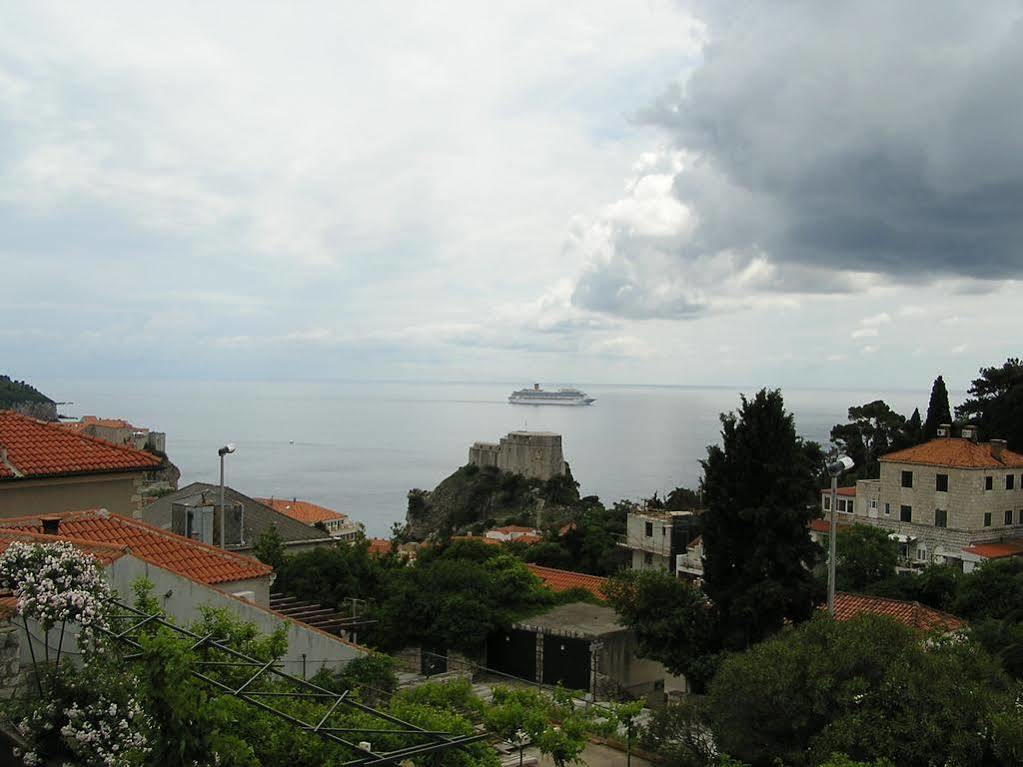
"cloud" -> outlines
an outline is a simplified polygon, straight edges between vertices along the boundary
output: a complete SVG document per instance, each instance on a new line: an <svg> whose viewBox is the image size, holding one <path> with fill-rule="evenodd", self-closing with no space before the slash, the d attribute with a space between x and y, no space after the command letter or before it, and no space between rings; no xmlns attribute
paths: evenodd
<svg viewBox="0 0 1023 767"><path fill-rule="evenodd" d="M872 337L878 336L879 330L875 327L865 327L854 330L849 336L854 339Z"/></svg>
<svg viewBox="0 0 1023 767"><path fill-rule="evenodd" d="M949 277L961 278L960 291L985 292L995 288L998 279L1017 274L1023 259L1023 101L1018 98L1017 73L1023 69L1023 10L1011 0L975 5L867 2L700 5L710 36L702 63L689 78L672 85L642 117L669 137L666 145L640 168L625 194L582 232L573 229L569 245L587 252L573 300L583 307L626 316L697 317L717 309L753 304L751 297L762 293L838 294Z"/></svg>

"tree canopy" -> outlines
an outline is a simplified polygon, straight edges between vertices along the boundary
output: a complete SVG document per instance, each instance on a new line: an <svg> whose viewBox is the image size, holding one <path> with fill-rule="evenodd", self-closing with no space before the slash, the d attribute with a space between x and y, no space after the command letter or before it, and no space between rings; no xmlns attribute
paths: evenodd
<svg viewBox="0 0 1023 767"><path fill-rule="evenodd" d="M738 413L722 414L722 446L708 446L703 485L706 510L702 517L704 556L704 590L718 611L720 640L724 649L744 649L774 632L789 620L798 622L808 618L824 596L823 586L811 573L820 551L809 539L807 525L816 512L815 456L820 448L803 442L796 434L793 417L785 410L781 392L763 389L750 400L743 395Z"/></svg>
<svg viewBox="0 0 1023 767"><path fill-rule="evenodd" d="M781 763L795 767L817 765L837 752L862 761L887 759L903 767L929 767L936 764L979 765L1014 765L1009 734L1023 725L1023 713L1014 706L1015 688L993 660L972 642L961 638L934 638L925 644L915 632L889 618L863 615L841 623L822 615L811 622L787 630L743 653L728 657L711 684L708 699L709 718L716 743L721 750L758 767Z"/></svg>
<svg viewBox="0 0 1023 767"><path fill-rule="evenodd" d="M873 526L857 524L839 529L836 548L836 584L838 589L848 591L861 591L871 584L894 576L898 557L898 544L890 539L888 531Z"/></svg>
<svg viewBox="0 0 1023 767"><path fill-rule="evenodd" d="M894 411L882 399L871 402L848 408L848 423L835 425L831 431L831 439L838 447L840 451L852 458L856 465L852 478L867 478L877 476L879 471L879 458L886 453L914 444L905 417Z"/></svg>
<svg viewBox="0 0 1023 767"><path fill-rule="evenodd" d="M1007 440L1009 448L1018 452L1023 451L1023 362L1018 358L1009 358L1002 366L981 368L979 377L973 381L968 391L969 397L963 404L956 408L956 414L960 420L977 424L985 439L1002 438Z"/></svg>

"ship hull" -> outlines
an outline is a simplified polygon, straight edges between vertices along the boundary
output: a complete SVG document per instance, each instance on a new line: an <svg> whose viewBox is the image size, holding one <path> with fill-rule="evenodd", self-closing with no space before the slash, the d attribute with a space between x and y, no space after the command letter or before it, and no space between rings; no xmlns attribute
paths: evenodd
<svg viewBox="0 0 1023 767"><path fill-rule="evenodd" d="M568 407L575 407L591 405L595 400L595 398L562 399L550 398L552 399L534 398L520 398L513 395L509 397L510 404L525 405L542 405L546 406L550 405Z"/></svg>

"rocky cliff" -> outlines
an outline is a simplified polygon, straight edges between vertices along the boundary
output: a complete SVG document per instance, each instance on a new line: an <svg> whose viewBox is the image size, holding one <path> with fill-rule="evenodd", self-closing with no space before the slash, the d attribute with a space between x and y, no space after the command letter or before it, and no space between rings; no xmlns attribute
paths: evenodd
<svg viewBox="0 0 1023 767"><path fill-rule="evenodd" d="M511 523L535 525L539 511L545 526L567 515L570 507L579 500L578 487L566 463L564 475L542 480L502 471L493 466L480 467L470 464L458 469L431 491L413 489L408 493L407 530L410 539L422 540L433 535L443 535L468 531L479 532L490 527Z"/></svg>

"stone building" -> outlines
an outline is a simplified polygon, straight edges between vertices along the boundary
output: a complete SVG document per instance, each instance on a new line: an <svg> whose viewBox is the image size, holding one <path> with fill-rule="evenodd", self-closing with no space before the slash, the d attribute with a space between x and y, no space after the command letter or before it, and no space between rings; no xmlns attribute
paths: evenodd
<svg viewBox="0 0 1023 767"><path fill-rule="evenodd" d="M880 460L880 478L857 481L855 495L843 497L852 508L840 513L846 520L869 524L888 530L900 544L903 563L921 566L931 563L957 566L969 571L984 558L967 550L977 544L1018 542L1023 533L1023 455L1008 450L1004 440L979 441L975 427L964 426L960 437L953 437L950 425L941 425L937 439L883 456Z"/></svg>
<svg viewBox="0 0 1023 767"><path fill-rule="evenodd" d="M480 467L493 466L503 471L541 480L546 480L565 474L565 466L561 435L549 432L514 431L501 438L500 443L476 442L469 448L468 463Z"/></svg>
<svg viewBox="0 0 1023 767"><path fill-rule="evenodd" d="M76 421L64 422L60 424L64 428L101 439L114 444L131 446L139 450L149 450L166 453L166 433L153 431L145 427L137 427L122 419L108 419L87 415Z"/></svg>

